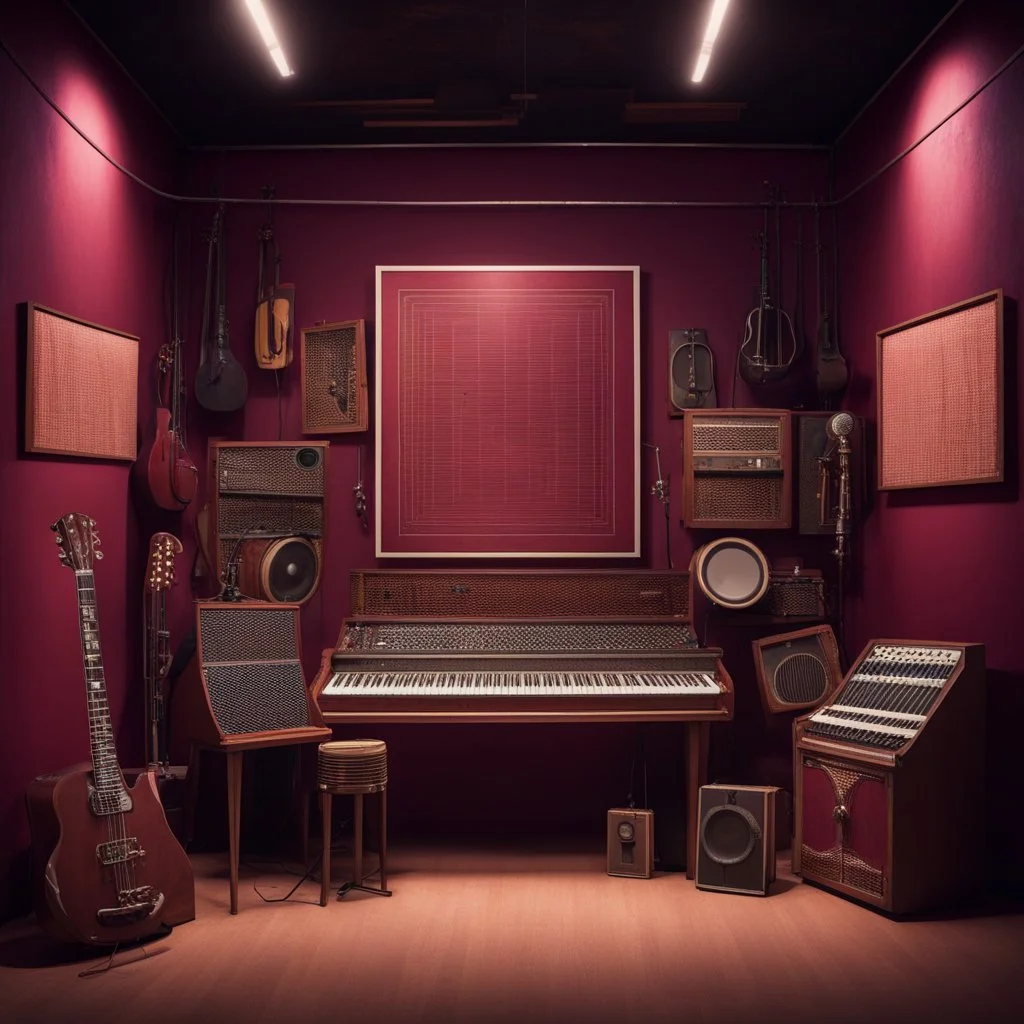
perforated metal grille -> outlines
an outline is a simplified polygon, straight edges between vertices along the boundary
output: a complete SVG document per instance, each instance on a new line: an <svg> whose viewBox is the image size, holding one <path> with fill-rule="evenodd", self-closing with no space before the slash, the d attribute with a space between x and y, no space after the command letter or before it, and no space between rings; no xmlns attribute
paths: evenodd
<svg viewBox="0 0 1024 1024"><path fill-rule="evenodd" d="M620 623L588 622L561 623L459 623L406 622L397 623L348 624L342 644L349 649L372 651L416 651L447 650L524 652L531 651L557 651L646 650L696 647L697 641L687 623Z"/></svg>
<svg viewBox="0 0 1024 1024"><path fill-rule="evenodd" d="M322 533L323 506L321 502L268 497L261 498L225 496L221 498L218 509L218 534L222 537L238 537L244 532L248 536L287 536L295 534L308 534L319 537Z"/></svg>
<svg viewBox="0 0 1024 1024"><path fill-rule="evenodd" d="M300 664L296 661L206 665L204 673L213 713L220 728L226 734L246 733L305 727L310 725L305 682Z"/></svg>
<svg viewBox="0 0 1024 1024"><path fill-rule="evenodd" d="M357 348L363 345L362 321L354 321L303 332L304 398L303 421L304 429L365 429L367 422L367 397L364 353Z"/></svg>
<svg viewBox="0 0 1024 1024"><path fill-rule="evenodd" d="M825 594L823 577L809 573L799 577L793 576L773 576L766 594L759 606L764 605L765 613L777 616L799 616L820 617L825 614Z"/></svg>
<svg viewBox="0 0 1024 1024"><path fill-rule="evenodd" d="M737 475L733 476L696 476L693 482L694 491L693 512L694 520L713 520L724 523L746 521L772 521L782 518L782 477L766 476Z"/></svg>
<svg viewBox="0 0 1024 1024"><path fill-rule="evenodd" d="M694 451L701 452L715 451L776 453L781 451L781 431L778 419L717 418L706 420L695 417L692 428L692 446Z"/></svg>
<svg viewBox="0 0 1024 1024"><path fill-rule="evenodd" d="M437 573L356 571L351 574L351 606L353 615L501 617L577 617L584 614L596 617L669 616L689 619L689 574L648 572L592 573Z"/></svg>
<svg viewBox="0 0 1024 1024"><path fill-rule="evenodd" d="M297 661L295 610L288 608L234 606L227 603L200 609L199 625L203 664L230 662Z"/></svg>
<svg viewBox="0 0 1024 1024"><path fill-rule="evenodd" d="M785 657L780 661L774 677L774 687L779 700L795 704L807 704L822 699L827 689L829 680L827 671L821 659L810 653L798 652Z"/></svg>
<svg viewBox="0 0 1024 1024"><path fill-rule="evenodd" d="M220 494L233 493L322 497L324 476L323 448L313 445L295 445L277 446L268 444L249 446L219 446L217 458L218 487Z"/></svg>

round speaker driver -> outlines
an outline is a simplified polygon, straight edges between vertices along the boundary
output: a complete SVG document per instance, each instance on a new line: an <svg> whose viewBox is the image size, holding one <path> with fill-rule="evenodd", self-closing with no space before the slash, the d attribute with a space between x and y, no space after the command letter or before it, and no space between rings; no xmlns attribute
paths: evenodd
<svg viewBox="0 0 1024 1024"><path fill-rule="evenodd" d="M761 831L754 816L747 809L731 804L711 808L704 816L700 830L700 843L708 857L718 864L731 865L743 862L753 851Z"/></svg>
<svg viewBox="0 0 1024 1024"><path fill-rule="evenodd" d="M756 545L740 537L725 537L703 546L694 555L695 576L700 589L711 601L726 608L743 609L750 607L764 596L770 583L770 571L766 557Z"/></svg>
<svg viewBox="0 0 1024 1024"><path fill-rule="evenodd" d="M269 600L278 602L301 603L308 599L316 588L319 577L319 560L315 547L308 539L301 537L281 538L268 546L261 562L261 584L263 592Z"/></svg>

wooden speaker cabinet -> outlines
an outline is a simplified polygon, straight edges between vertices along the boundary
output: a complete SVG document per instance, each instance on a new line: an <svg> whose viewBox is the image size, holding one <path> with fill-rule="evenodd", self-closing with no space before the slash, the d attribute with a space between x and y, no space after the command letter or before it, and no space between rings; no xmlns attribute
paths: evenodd
<svg viewBox="0 0 1024 1024"><path fill-rule="evenodd" d="M767 895L769 887L776 874L775 814L776 787L716 784L701 786L699 800L699 840L695 882L697 888L741 894Z"/></svg>
<svg viewBox="0 0 1024 1024"><path fill-rule="evenodd" d="M652 878L654 859L653 813L650 809L618 808L607 811L607 873L614 876Z"/></svg>
<svg viewBox="0 0 1024 1024"><path fill-rule="evenodd" d="M328 442L261 442L211 441L210 446L210 546L219 576L225 581L232 562L237 569L237 586L243 596L275 602L306 602L318 590L323 562L325 484Z"/></svg>
<svg viewBox="0 0 1024 1024"><path fill-rule="evenodd" d="M682 521L687 527L766 529L788 529L792 522L791 446L790 412L783 410L759 409L718 409L714 410L686 410L683 421L683 496Z"/></svg>
<svg viewBox="0 0 1024 1024"><path fill-rule="evenodd" d="M752 640L755 671L762 701L766 714L805 710L819 705L836 689L842 678L837 641L830 625L821 625Z"/></svg>
<svg viewBox="0 0 1024 1024"><path fill-rule="evenodd" d="M985 684L984 647L978 644L870 640L837 691L824 705L794 721L795 831L792 867L806 879L892 914L918 913L973 897L983 885Z"/></svg>
<svg viewBox="0 0 1024 1024"><path fill-rule="evenodd" d="M368 391L364 321L360 319L322 324L302 329L300 351L302 403L302 433L309 434L360 432L368 429Z"/></svg>

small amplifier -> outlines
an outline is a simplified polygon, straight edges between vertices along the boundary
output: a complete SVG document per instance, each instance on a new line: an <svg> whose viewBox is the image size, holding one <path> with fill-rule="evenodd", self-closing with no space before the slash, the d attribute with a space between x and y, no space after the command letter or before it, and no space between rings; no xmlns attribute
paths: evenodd
<svg viewBox="0 0 1024 1024"><path fill-rule="evenodd" d="M687 409L684 414L682 447L683 453L682 522L689 528L789 529L792 517L790 413L785 410L728 408L709 410Z"/></svg>
<svg viewBox="0 0 1024 1024"><path fill-rule="evenodd" d="M721 891L740 894L766 895L776 873L775 814L776 787L719 785L702 786L699 795L699 817L698 850L695 885L699 889Z"/></svg>
<svg viewBox="0 0 1024 1024"><path fill-rule="evenodd" d="M650 809L618 808L607 811L607 874L614 876L652 878L654 853L653 832L653 813Z"/></svg>

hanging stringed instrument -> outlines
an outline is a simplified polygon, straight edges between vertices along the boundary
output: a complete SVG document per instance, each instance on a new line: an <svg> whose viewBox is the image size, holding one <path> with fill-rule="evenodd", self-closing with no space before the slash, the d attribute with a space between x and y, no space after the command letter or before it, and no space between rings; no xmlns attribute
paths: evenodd
<svg viewBox="0 0 1024 1024"><path fill-rule="evenodd" d="M260 240L257 303L255 322L255 351L257 364L261 369L278 370L290 365L294 356L293 337L293 314L295 294L294 284L280 284L280 256L272 224L261 227ZM273 264L272 280L267 282L267 268Z"/></svg>
<svg viewBox="0 0 1024 1024"><path fill-rule="evenodd" d="M207 274L205 287L200 362L195 381L196 399L203 408L216 412L232 412L241 408L247 399L247 378L244 369L231 352L226 307L226 267L224 217L223 202L217 209L208 242ZM216 324L211 345L211 298L216 306Z"/></svg>
<svg viewBox="0 0 1024 1024"><path fill-rule="evenodd" d="M60 938L75 942L108 945L142 938L195 917L194 881L190 861L169 827L157 790L155 772L143 771L129 789L117 759L101 654L93 563L100 555L94 521L84 514L70 513L54 523L62 563L75 571L80 633L88 710L91 762L35 779L28 787L27 797L32 835L36 911L40 925Z"/></svg>
<svg viewBox="0 0 1024 1024"><path fill-rule="evenodd" d="M817 391L824 401L842 392L848 383L848 371L846 361L839 350L836 328L828 308L827 287L825 280L824 249L821 239L819 206L815 204L816 253L817 259L818 326L817 337L816 368ZM835 275L833 293L834 303L838 278L837 264L834 257Z"/></svg>
<svg viewBox="0 0 1024 1024"><path fill-rule="evenodd" d="M178 317L178 297L177 235L175 231L174 258L172 268L172 341L160 348L158 360L157 408L155 414L155 437L145 461L147 490L152 501L160 508L177 511L186 507L195 497L198 484L198 471L187 450L182 412L183 383L181 370L182 354Z"/></svg>
<svg viewBox="0 0 1024 1024"><path fill-rule="evenodd" d="M166 772L169 762L166 721L167 698L166 679L172 660L172 653L166 619L166 594L173 582L175 557L183 550L182 542L170 533L158 532L151 537L148 563L144 587L144 677L146 700L146 762L150 769L162 774Z"/></svg>
<svg viewBox="0 0 1024 1024"><path fill-rule="evenodd" d="M769 295L769 209L774 206L776 214L777 261L779 260L778 247L780 230L778 204L774 197L771 202L765 204L763 228L759 235L760 263L759 303L748 313L745 324L745 334L738 356L738 373L749 386L773 383L785 377L797 356L799 347L790 316L781 306L781 300L775 302ZM781 289L781 269L777 262L776 289Z"/></svg>

